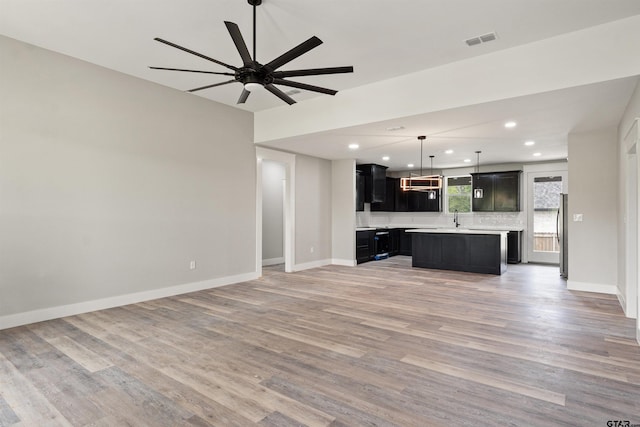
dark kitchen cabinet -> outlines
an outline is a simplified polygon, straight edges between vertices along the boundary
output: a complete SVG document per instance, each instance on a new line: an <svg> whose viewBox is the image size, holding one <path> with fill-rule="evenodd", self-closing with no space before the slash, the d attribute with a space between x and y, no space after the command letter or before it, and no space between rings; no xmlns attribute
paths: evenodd
<svg viewBox="0 0 640 427"><path fill-rule="evenodd" d="M429 199L429 192L409 191L408 198L408 210L412 212L441 212L441 190L434 190L436 195L436 199Z"/></svg>
<svg viewBox="0 0 640 427"><path fill-rule="evenodd" d="M520 211L520 177L521 171L512 171L508 172L480 173L471 173L473 190L472 206L474 212L511 212ZM476 190L482 190L482 198L475 197Z"/></svg>
<svg viewBox="0 0 640 427"><path fill-rule="evenodd" d="M399 179L396 178L386 177L385 201L381 203L371 203L370 211L378 211L391 212L395 211L395 198L396 188L400 189L399 188Z"/></svg>
<svg viewBox="0 0 640 427"><path fill-rule="evenodd" d="M520 211L520 171L516 172L512 172L495 174L494 181L494 211L511 212Z"/></svg>
<svg viewBox="0 0 640 427"><path fill-rule="evenodd" d="M396 212L409 212L409 194L410 192L402 190L400 186L400 179L397 179L396 182L394 198L395 199L394 210Z"/></svg>
<svg viewBox="0 0 640 427"><path fill-rule="evenodd" d="M389 229L389 256L395 256L399 254L400 246L400 241L401 231L404 232L404 230L396 229Z"/></svg>
<svg viewBox="0 0 640 427"><path fill-rule="evenodd" d="M372 260L375 256L375 240L376 230L367 230L363 231L356 231L356 260L358 264Z"/></svg>
<svg viewBox="0 0 640 427"><path fill-rule="evenodd" d="M407 233L405 229L399 229L399 250L398 255L405 255L412 256L412 233Z"/></svg>
<svg viewBox="0 0 640 427"><path fill-rule="evenodd" d="M522 235L522 231L509 231L507 237L507 262L511 264L521 263L521 255Z"/></svg>
<svg viewBox="0 0 640 427"><path fill-rule="evenodd" d="M364 211L364 200L365 184L365 180L364 176L362 176L360 171L356 171L356 211Z"/></svg>
<svg viewBox="0 0 640 427"><path fill-rule="evenodd" d="M363 165L357 165L357 169L361 171L361 175L363 175L365 180L364 202L369 203L381 203L385 201L386 197L386 171L387 167L375 164L365 164Z"/></svg>

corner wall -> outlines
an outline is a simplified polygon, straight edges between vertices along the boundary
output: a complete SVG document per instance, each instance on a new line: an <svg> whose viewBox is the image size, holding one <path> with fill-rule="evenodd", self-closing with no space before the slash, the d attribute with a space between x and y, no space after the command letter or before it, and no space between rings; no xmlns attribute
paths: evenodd
<svg viewBox="0 0 640 427"><path fill-rule="evenodd" d="M333 160L332 166L332 263L342 265L352 266L356 265L355 256L355 230L356 226L355 187L355 160Z"/></svg>
<svg viewBox="0 0 640 427"><path fill-rule="evenodd" d="M0 36L0 167L0 329L26 323L251 279L255 276L255 195L256 169L252 114ZM196 269L190 269L191 260L196 262Z"/></svg>
<svg viewBox="0 0 640 427"><path fill-rule="evenodd" d="M569 272L568 288L574 290L597 292L615 295L617 291L618 253L617 233L618 205L618 193L616 189L618 160L617 147L617 129L611 128L597 131L568 134L569 182L569 224L568 228L569 252L568 266ZM583 222L575 222L573 218L574 214L583 214Z"/></svg>
<svg viewBox="0 0 640 427"><path fill-rule="evenodd" d="M331 184L332 180L331 161L303 155L296 155L295 183L295 215L296 219L295 232L295 271L331 264L331 254L332 248L331 237L332 205Z"/></svg>

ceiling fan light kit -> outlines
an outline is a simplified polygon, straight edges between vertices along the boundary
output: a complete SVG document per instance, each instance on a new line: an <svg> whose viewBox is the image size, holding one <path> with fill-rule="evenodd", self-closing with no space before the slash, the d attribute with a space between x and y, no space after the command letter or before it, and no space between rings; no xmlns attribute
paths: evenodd
<svg viewBox="0 0 640 427"><path fill-rule="evenodd" d="M349 73L353 72L353 66L333 67L296 70L278 70L283 66L323 43L318 37L314 36L303 42L266 64L259 63L256 58L256 7L262 4L263 0L246 0L253 8L253 57L249 51L237 24L228 21L224 22L243 62L242 66L236 67L160 38L155 38L154 40L215 63L234 72L218 72L162 67L150 67L150 69L233 76L233 79L188 90L189 93L237 82L243 83L243 90L237 103L241 104L246 102L251 92L263 87L276 96L290 105L295 104L295 100L278 88L276 85L286 86L329 95L335 95L338 91L295 81L285 80L289 77L311 76L315 75Z"/></svg>

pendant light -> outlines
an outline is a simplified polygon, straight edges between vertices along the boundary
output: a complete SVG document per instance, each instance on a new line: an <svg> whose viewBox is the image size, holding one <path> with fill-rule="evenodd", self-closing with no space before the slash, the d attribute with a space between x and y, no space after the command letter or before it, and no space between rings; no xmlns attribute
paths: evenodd
<svg viewBox="0 0 640 427"><path fill-rule="evenodd" d="M473 196L476 200L477 199L483 198L483 189L481 188L475 188L473 191ZM479 173L479 158L481 151L476 151L477 158L476 169L476 173Z"/></svg>
<svg viewBox="0 0 640 427"><path fill-rule="evenodd" d="M442 186L442 177L431 174L427 176L423 175L422 165L423 157L423 143L427 136L418 136L417 139L421 142L420 151L420 176L411 176L407 178L401 178L400 186L403 191L417 191L426 192L434 190L439 190Z"/></svg>
<svg viewBox="0 0 640 427"><path fill-rule="evenodd" d="M433 200L435 200L437 195L435 189L434 191L433 189L428 191L428 199ZM433 173L433 160L435 156L434 155L430 155L430 176L434 176Z"/></svg>

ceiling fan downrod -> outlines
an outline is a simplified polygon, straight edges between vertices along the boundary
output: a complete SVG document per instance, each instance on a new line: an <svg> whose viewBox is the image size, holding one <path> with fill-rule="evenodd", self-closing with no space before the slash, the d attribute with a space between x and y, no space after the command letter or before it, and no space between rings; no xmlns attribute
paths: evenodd
<svg viewBox="0 0 640 427"><path fill-rule="evenodd" d="M262 4L262 0L248 0L248 3L253 6L253 59L254 63L257 59L256 54L256 23L257 19L256 18L256 14L257 6L261 5Z"/></svg>

